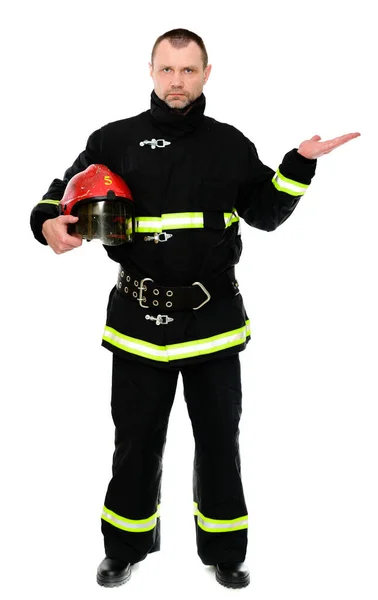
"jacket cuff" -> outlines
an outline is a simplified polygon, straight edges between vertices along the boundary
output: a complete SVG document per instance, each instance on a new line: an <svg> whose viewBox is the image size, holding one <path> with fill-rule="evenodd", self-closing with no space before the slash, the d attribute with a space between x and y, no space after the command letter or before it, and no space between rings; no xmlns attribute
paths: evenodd
<svg viewBox="0 0 378 600"><path fill-rule="evenodd" d="M42 232L42 227L45 221L49 219L54 218L53 216L41 211L35 211L32 215L30 221L30 225L33 232L34 236L40 243L44 245L48 245L46 240Z"/></svg>
<svg viewBox="0 0 378 600"><path fill-rule="evenodd" d="M284 176L292 180L300 182L309 185L315 173L317 163L317 159L309 159L298 153L297 149L296 147L284 156L284 158L279 168L280 173Z"/></svg>

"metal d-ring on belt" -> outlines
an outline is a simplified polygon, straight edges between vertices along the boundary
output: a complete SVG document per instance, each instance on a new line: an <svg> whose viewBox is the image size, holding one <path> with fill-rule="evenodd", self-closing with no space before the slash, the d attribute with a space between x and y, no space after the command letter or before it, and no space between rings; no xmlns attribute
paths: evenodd
<svg viewBox="0 0 378 600"><path fill-rule="evenodd" d="M152 279L147 277L140 279L128 271L122 266L120 266L117 283L117 290L124 296L137 301L142 308L155 308L161 310L169 311L189 309L198 310L208 303L213 295L219 297L228 295L233 296L239 294L239 288L232 268L215 278L204 283L196 280L191 286L167 286L157 285Z"/></svg>

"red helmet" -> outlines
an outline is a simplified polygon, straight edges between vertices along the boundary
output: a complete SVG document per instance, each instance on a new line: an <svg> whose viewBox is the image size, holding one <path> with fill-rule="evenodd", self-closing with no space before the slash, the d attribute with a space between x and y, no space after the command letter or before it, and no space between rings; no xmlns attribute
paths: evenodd
<svg viewBox="0 0 378 600"><path fill-rule="evenodd" d="M88 168L72 177L68 183L59 206L60 214L78 216L79 220L74 224L70 224L68 231L78 233L87 240L98 239L105 245L118 245L132 241L135 228L134 217L134 207L132 195L130 189L122 178L108 169L105 165L97 164L92 164Z"/></svg>

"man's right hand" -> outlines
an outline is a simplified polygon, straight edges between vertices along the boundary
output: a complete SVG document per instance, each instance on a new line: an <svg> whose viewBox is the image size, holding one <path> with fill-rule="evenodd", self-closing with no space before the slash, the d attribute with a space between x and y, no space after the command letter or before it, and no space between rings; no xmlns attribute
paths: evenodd
<svg viewBox="0 0 378 600"><path fill-rule="evenodd" d="M77 222L79 218L71 215L62 215L52 219L48 219L43 223L42 232L48 244L56 254L61 254L78 247L82 245L82 239L81 235L76 233L68 234L67 231L68 224Z"/></svg>

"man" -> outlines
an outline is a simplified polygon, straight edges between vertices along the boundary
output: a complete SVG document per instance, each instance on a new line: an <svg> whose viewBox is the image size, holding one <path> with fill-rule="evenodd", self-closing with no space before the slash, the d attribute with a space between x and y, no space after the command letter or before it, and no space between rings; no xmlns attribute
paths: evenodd
<svg viewBox="0 0 378 600"><path fill-rule="evenodd" d="M115 447L112 478L107 491L101 522L106 556L98 568L97 583L110 587L120 585L129 579L132 565L160 548L159 506L164 444L179 371L183 378L184 394L192 424L195 443L193 489L197 549L203 564L215 566L216 581L230 588L244 587L251 581L245 563L248 520L241 478L238 440L241 403L239 354L250 340L249 323L233 270L242 250L239 228L240 216L251 226L271 232L289 217L315 175L316 159L360 134L349 134L323 143L317 135L286 154L277 172L262 164L252 143L233 127L204 116L205 100L202 90L211 72L203 40L189 30L177 29L160 36L153 47L150 69L155 88L151 95L151 109L136 116L103 126L89 137L86 148L65 173L63 180L55 179L32 212L31 224L35 237L59 254L81 246L81 236L66 230L79 219L71 215L58 215L57 207L71 179L92 164L105 165L129 185L135 206L135 238L132 244L103 244L110 258L121 264L118 281L110 294L103 345L113 352L112 413L115 426Z"/></svg>

